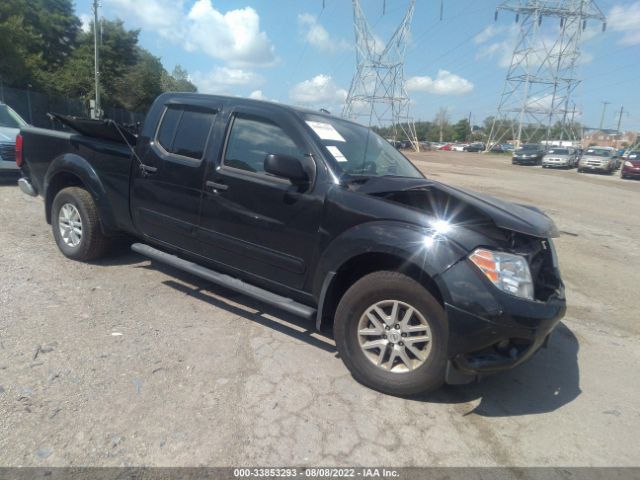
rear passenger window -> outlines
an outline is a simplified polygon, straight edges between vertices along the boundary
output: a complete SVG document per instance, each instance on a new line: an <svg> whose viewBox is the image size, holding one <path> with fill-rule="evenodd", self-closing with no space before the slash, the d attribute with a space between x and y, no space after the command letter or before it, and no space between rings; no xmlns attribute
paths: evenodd
<svg viewBox="0 0 640 480"><path fill-rule="evenodd" d="M157 139L158 143L167 151L170 151L175 134L176 129L182 113L182 109L168 108L164 115L158 132Z"/></svg>
<svg viewBox="0 0 640 480"><path fill-rule="evenodd" d="M304 153L284 130L270 121L256 116L239 114L235 117L229 137L223 165L257 173L264 173L264 159L269 154L283 154L300 158Z"/></svg>
<svg viewBox="0 0 640 480"><path fill-rule="evenodd" d="M204 151L209 133L214 119L214 113L194 110L189 110L181 108L169 107L166 111L157 134L157 141L167 152L199 160L203 157Z"/></svg>

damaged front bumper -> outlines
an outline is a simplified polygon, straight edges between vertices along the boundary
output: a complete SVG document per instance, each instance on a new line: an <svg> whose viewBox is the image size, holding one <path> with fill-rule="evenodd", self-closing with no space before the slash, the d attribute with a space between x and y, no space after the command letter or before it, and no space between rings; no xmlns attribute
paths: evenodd
<svg viewBox="0 0 640 480"><path fill-rule="evenodd" d="M442 275L442 279L448 287L449 298L444 302L449 325L449 335L448 350L450 362L446 379L450 383L462 383L460 376L464 376L471 380L475 377L494 373L512 368L526 361L546 343L551 332L564 315L566 308L563 285L558 277L558 288L543 300L529 300L504 293L489 283L469 261L461 261Z"/></svg>

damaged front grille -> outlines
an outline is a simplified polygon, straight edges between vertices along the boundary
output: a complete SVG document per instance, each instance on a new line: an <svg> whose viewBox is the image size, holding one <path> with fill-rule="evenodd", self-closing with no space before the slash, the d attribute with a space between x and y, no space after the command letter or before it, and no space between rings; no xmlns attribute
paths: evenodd
<svg viewBox="0 0 640 480"><path fill-rule="evenodd" d="M555 263L554 258L553 246L550 240L530 237L515 233L512 233L510 240L512 252L525 256L528 262L534 286L534 299L542 301L546 301L557 291L561 283L559 271Z"/></svg>

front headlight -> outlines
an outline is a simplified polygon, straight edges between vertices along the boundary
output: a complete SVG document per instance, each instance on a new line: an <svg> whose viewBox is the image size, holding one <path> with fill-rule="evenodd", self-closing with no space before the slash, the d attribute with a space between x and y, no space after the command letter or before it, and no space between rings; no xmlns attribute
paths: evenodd
<svg viewBox="0 0 640 480"><path fill-rule="evenodd" d="M534 292L533 283L528 263L525 258L519 255L492 251L480 248L476 250L468 257L492 283L498 288L506 293L531 300L534 298Z"/></svg>
<svg viewBox="0 0 640 480"><path fill-rule="evenodd" d="M625 166L629 167L633 167L633 164L629 161L625 161L624 164Z"/></svg>

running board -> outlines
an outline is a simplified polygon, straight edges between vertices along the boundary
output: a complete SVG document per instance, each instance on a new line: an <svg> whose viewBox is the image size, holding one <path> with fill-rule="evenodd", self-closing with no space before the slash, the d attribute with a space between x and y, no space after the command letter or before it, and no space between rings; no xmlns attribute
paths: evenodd
<svg viewBox="0 0 640 480"><path fill-rule="evenodd" d="M248 296L297 316L309 319L314 319L316 315L316 310L310 307L295 301L289 298L278 295L256 286L247 283L237 278L217 272L197 264L180 258L174 255L161 251L145 244L135 243L131 247L132 250L151 259L171 266L212 282L216 284Z"/></svg>

